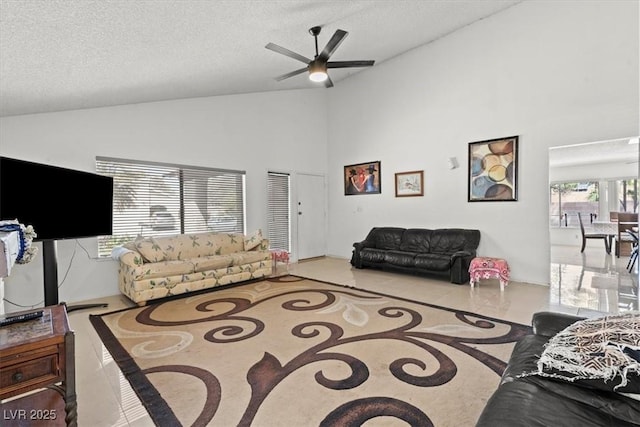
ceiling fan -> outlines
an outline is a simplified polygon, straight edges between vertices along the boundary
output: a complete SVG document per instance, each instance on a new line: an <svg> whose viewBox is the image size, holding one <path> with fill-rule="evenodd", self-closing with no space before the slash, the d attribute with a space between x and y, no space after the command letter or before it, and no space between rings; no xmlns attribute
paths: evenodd
<svg viewBox="0 0 640 427"><path fill-rule="evenodd" d="M321 26L315 26L309 29L309 33L315 38L315 54L314 59L310 59L293 51L272 43L268 43L265 47L271 50L302 62L306 64L306 67L276 77L277 82L308 71L310 80L317 82L324 82L325 87L333 87L333 84L327 73L327 69L332 68L372 67L375 61L371 60L337 61L329 61L330 57L346 37L349 33L338 28L321 53L318 52L318 36L321 31Z"/></svg>

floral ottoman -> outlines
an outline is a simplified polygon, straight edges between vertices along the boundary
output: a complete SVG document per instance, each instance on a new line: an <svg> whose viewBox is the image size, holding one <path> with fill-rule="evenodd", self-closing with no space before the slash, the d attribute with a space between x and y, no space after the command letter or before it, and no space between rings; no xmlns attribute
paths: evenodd
<svg viewBox="0 0 640 427"><path fill-rule="evenodd" d="M473 289L475 283L482 279L489 279L494 278L499 280L501 292L503 291L505 286L507 285L510 277L510 269L506 260L500 258L482 257L477 257L471 260L469 269L470 277L470 285Z"/></svg>

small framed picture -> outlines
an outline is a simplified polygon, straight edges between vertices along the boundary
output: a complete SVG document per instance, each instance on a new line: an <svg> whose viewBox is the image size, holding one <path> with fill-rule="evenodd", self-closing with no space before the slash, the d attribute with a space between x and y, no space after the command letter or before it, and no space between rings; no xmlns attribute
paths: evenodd
<svg viewBox="0 0 640 427"><path fill-rule="evenodd" d="M377 194L381 193L381 161L369 162L344 166L344 170L343 174L345 195Z"/></svg>
<svg viewBox="0 0 640 427"><path fill-rule="evenodd" d="M423 190L424 180L423 175L423 171L412 171L408 172L395 173L395 197L402 197L423 196L424 191Z"/></svg>
<svg viewBox="0 0 640 427"><path fill-rule="evenodd" d="M509 137L476 142L469 143L468 162L468 202L487 201L517 201L518 191L517 185L518 175L518 136Z"/></svg>

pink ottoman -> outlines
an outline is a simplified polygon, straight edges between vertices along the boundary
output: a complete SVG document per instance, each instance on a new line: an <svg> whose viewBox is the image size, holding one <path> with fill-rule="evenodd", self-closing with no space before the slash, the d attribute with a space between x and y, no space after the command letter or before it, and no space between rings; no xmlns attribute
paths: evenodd
<svg viewBox="0 0 640 427"><path fill-rule="evenodd" d="M470 277L470 286L473 288L476 283L481 279L488 279L492 278L499 279L501 291L503 291L505 286L507 285L510 277L510 269L506 260L498 258L482 257L476 257L471 261L469 269Z"/></svg>

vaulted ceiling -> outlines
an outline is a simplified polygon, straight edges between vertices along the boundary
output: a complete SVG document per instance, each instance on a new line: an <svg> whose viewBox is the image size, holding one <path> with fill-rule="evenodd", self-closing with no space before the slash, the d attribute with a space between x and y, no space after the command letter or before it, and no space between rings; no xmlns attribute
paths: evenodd
<svg viewBox="0 0 640 427"><path fill-rule="evenodd" d="M266 49L265 45L271 42L310 58L315 54L314 40L307 30L314 26L323 26L318 42L320 51L338 28L350 33L332 56L333 61L374 59L378 65L412 49L428 43L512 6L522 0L425 0L281 1L133 0L56 0L40 1L0 0L0 116L6 116L198 97L294 89L334 90L309 81L306 72L277 83L274 78L304 66L300 62ZM329 73L336 87L346 78L367 68L331 69Z"/></svg>

